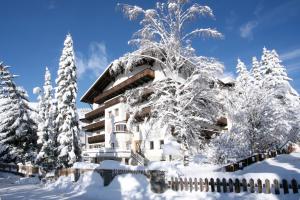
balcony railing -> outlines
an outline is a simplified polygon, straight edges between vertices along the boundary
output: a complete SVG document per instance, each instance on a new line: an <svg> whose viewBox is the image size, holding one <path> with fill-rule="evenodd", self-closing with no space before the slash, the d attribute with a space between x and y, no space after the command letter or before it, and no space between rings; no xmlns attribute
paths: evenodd
<svg viewBox="0 0 300 200"><path fill-rule="evenodd" d="M105 112L105 109L119 103L123 100L123 97L119 97L115 98L105 102L101 107L97 108L94 110L85 114L85 118L84 119L80 119L82 120L80 121L87 122L91 123L93 119L103 116L104 116Z"/></svg>
<svg viewBox="0 0 300 200"><path fill-rule="evenodd" d="M101 120L103 121L99 121L88 125L83 127L83 130L87 132L93 132L97 130L103 129L105 126L105 120Z"/></svg>
<svg viewBox="0 0 300 200"><path fill-rule="evenodd" d="M88 142L89 144L98 143L105 142L105 134L98 134L100 135L96 135L88 137Z"/></svg>

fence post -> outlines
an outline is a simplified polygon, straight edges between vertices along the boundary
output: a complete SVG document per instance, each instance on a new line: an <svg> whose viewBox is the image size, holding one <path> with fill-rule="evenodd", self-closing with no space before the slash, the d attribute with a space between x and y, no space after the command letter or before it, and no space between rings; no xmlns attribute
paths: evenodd
<svg viewBox="0 0 300 200"><path fill-rule="evenodd" d="M250 192L253 193L255 192L254 184L254 180L252 179L251 178L249 182L250 184Z"/></svg>
<svg viewBox="0 0 300 200"><path fill-rule="evenodd" d="M215 192L215 186L214 179L212 177L210 180L211 190L211 192Z"/></svg>
<svg viewBox="0 0 300 200"><path fill-rule="evenodd" d="M232 179L229 179L229 192L233 192L233 183Z"/></svg>
<svg viewBox="0 0 300 200"><path fill-rule="evenodd" d="M199 182L200 184L200 190L202 193L203 189L203 181L201 177Z"/></svg>
<svg viewBox="0 0 300 200"><path fill-rule="evenodd" d="M217 187L217 192L221 192L221 182L219 178L216 179Z"/></svg>
<svg viewBox="0 0 300 200"><path fill-rule="evenodd" d="M165 182L165 172L156 170L151 170L150 173L150 180L151 190L156 193L161 193L165 192L165 191L167 188L167 186Z"/></svg>
<svg viewBox="0 0 300 200"><path fill-rule="evenodd" d="M274 182L275 194L280 194L280 192L279 183L277 179L274 179Z"/></svg>
<svg viewBox="0 0 300 200"><path fill-rule="evenodd" d="M198 183L197 178L194 178L194 185L195 191L198 191Z"/></svg>
<svg viewBox="0 0 300 200"><path fill-rule="evenodd" d="M182 192L184 187L183 186L183 179L181 178L179 179L180 185L180 189Z"/></svg>
<svg viewBox="0 0 300 200"><path fill-rule="evenodd" d="M298 185L296 180L294 179L292 179L291 183L294 195L296 193L298 193Z"/></svg>
<svg viewBox="0 0 300 200"><path fill-rule="evenodd" d="M205 178L205 192L208 192L209 190L209 183L207 178Z"/></svg>
<svg viewBox="0 0 300 200"><path fill-rule="evenodd" d="M227 183L225 178L222 179L223 192L226 193L227 191Z"/></svg>
<svg viewBox="0 0 300 200"><path fill-rule="evenodd" d="M187 191L188 189L188 187L187 178L184 178L184 190Z"/></svg>
<svg viewBox="0 0 300 200"><path fill-rule="evenodd" d="M171 190L175 190L174 187L174 179L175 178L171 177Z"/></svg>
<svg viewBox="0 0 300 200"><path fill-rule="evenodd" d="M284 194L288 194L289 193L289 189L287 180L285 179L283 179L282 184L283 182L283 186Z"/></svg>
<svg viewBox="0 0 300 200"><path fill-rule="evenodd" d="M247 182L245 178L243 179L242 180L242 184L243 192L247 192Z"/></svg>
<svg viewBox="0 0 300 200"><path fill-rule="evenodd" d="M240 193L240 183L239 179L235 179L235 193Z"/></svg>
<svg viewBox="0 0 300 200"><path fill-rule="evenodd" d="M266 193L269 194L271 193L270 184L270 182L267 178L265 181L266 191Z"/></svg>
<svg viewBox="0 0 300 200"><path fill-rule="evenodd" d="M178 191L179 187L178 178L176 176L175 181L175 191Z"/></svg>
<svg viewBox="0 0 300 200"><path fill-rule="evenodd" d="M259 178L257 181L258 187L258 193L262 193L262 182Z"/></svg>
<svg viewBox="0 0 300 200"><path fill-rule="evenodd" d="M193 187L193 183L192 178L189 178L189 184L190 192L192 192Z"/></svg>

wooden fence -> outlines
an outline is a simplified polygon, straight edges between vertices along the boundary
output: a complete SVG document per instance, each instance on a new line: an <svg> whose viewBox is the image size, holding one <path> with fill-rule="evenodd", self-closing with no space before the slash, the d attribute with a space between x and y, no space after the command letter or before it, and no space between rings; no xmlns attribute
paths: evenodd
<svg viewBox="0 0 300 200"><path fill-rule="evenodd" d="M273 184L272 182L266 178L264 182L260 179L257 179L257 181L250 179L248 183L246 179L239 180L241 179L229 179L228 182L225 178L221 179L217 178L216 180L212 178L211 179L205 178L206 179L199 178L201 179L193 178L172 178L168 182L168 188L174 191L183 191L215 192L224 193L233 192L238 193L243 192L258 193L262 193L271 194L269 193L277 194L284 193L282 194L295 193L299 193L300 186L294 178L289 183L285 178L280 182L276 179L273 180Z"/></svg>
<svg viewBox="0 0 300 200"><path fill-rule="evenodd" d="M37 174L39 174L39 167L29 166L22 165L8 164L4 163L0 163L0 169L1 171L10 172L17 174L21 176L31 176Z"/></svg>
<svg viewBox="0 0 300 200"><path fill-rule="evenodd" d="M262 161L268 158L272 158L275 157L280 154L286 154L291 153L284 149L281 150L273 151L271 151L267 153L262 153L254 155L245 159L239 161L235 163L230 164L224 167L226 172L232 172L243 169L245 167L257 162Z"/></svg>

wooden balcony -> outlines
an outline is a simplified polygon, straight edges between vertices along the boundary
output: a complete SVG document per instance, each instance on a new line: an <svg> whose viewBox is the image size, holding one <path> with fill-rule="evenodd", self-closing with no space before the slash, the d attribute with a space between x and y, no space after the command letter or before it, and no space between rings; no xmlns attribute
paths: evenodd
<svg viewBox="0 0 300 200"><path fill-rule="evenodd" d="M127 90L138 86L149 81L154 79L155 77L155 73L153 70L149 69L146 69L142 71L129 78L123 82L115 86L110 89L105 91L94 98L94 102L99 104L118 95L123 93Z"/></svg>
<svg viewBox="0 0 300 200"><path fill-rule="evenodd" d="M104 128L105 126L105 120L101 120L101 121L96 122L83 127L83 130L87 132L93 132Z"/></svg>
<svg viewBox="0 0 300 200"><path fill-rule="evenodd" d="M98 135L93 136L89 137L88 138L88 143L91 144L105 142L105 134L100 134Z"/></svg>
<svg viewBox="0 0 300 200"><path fill-rule="evenodd" d="M104 116L105 112L105 109L119 103L123 101L125 99L122 97L117 97L119 98L115 98L108 101L104 103L104 105L94 110L92 110L92 111L85 114L85 118L81 119L79 119L83 122L90 123L92 120L102 116Z"/></svg>

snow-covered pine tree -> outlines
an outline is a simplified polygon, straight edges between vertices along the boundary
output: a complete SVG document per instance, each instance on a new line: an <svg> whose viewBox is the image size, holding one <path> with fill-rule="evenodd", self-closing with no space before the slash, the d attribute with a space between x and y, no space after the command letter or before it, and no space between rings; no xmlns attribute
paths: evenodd
<svg viewBox="0 0 300 200"><path fill-rule="evenodd" d="M235 89L227 98L228 101L226 105L228 113L228 117L231 124L228 134L223 134L213 140L208 149L209 155L211 159L217 162L225 162L229 159L240 159L258 152L265 152L279 147L290 141L295 142L299 141L299 134L300 130L299 123L299 113L297 107L299 108L299 96L288 83L288 78L285 72L285 67L281 65L275 50L271 51L264 48L260 65L256 59L253 59L253 64L251 76L247 78L247 84L244 84L244 76L248 73L241 74L245 70L241 70L243 65L239 64L237 67L239 72ZM273 70L278 72L273 74Z"/></svg>
<svg viewBox="0 0 300 200"><path fill-rule="evenodd" d="M52 111L53 107L53 90L51 82L51 76L50 72L46 66L45 78L45 82L43 88L43 94L39 96L39 114L40 122L38 126L39 139L38 142L41 146L40 146L38 155L36 161L38 164L42 164L48 170L52 170L55 166L57 146L56 137L53 126L53 120L54 120Z"/></svg>
<svg viewBox="0 0 300 200"><path fill-rule="evenodd" d="M9 72L8 67L1 63L0 66L0 134L0 161L5 162L13 162L17 163L19 162L34 161L36 154L36 142L37 138L36 133L36 125L32 119L30 118L29 111L28 101L26 92L24 89L16 87L15 83L13 82L13 78L17 77Z"/></svg>
<svg viewBox="0 0 300 200"><path fill-rule="evenodd" d="M264 84L270 88L277 90L278 93L282 93L287 92L290 88L289 82L287 82L291 80L287 75L285 67L281 64L282 62L279 57L279 56L275 50L268 50L265 48L263 48L263 53L261 61L261 63L263 71L264 79Z"/></svg>
<svg viewBox="0 0 300 200"><path fill-rule="evenodd" d="M247 69L246 65L239 59L237 61L237 65L236 67L238 75L237 80L236 78L237 85L238 83L240 87L247 87L248 84L250 84L250 78L251 80L250 74Z"/></svg>
<svg viewBox="0 0 300 200"><path fill-rule="evenodd" d="M253 57L252 60L252 67L251 74L252 76L255 80L257 84L260 84L260 82L262 79L262 75L260 70L261 70L260 64L256 57Z"/></svg>
<svg viewBox="0 0 300 200"><path fill-rule="evenodd" d="M58 72L58 76L56 80L57 86L56 90L57 108L58 114L56 119L56 123L58 130L57 143L58 141L58 166L68 167L80 159L81 153L79 141L79 133L78 118L76 108L77 86L77 80L75 60L72 37L68 33L64 42L64 46L60 60Z"/></svg>

